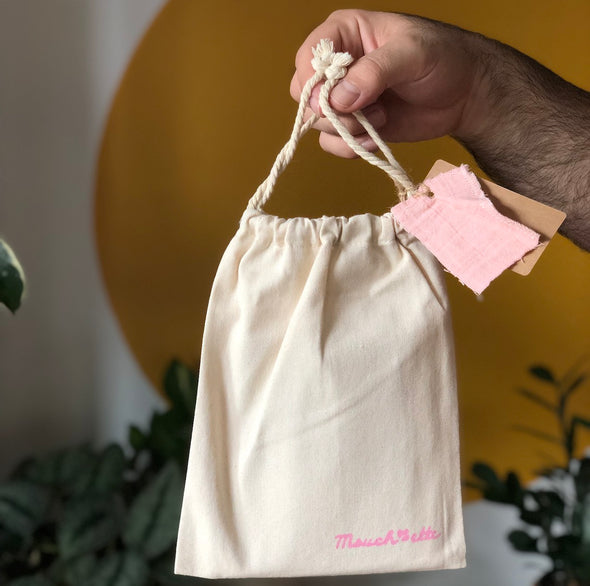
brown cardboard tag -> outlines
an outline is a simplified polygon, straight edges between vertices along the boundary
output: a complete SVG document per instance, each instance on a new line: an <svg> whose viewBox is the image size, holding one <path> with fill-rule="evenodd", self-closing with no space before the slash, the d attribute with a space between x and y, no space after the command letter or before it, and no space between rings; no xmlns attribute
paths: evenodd
<svg viewBox="0 0 590 586"><path fill-rule="evenodd" d="M552 238L566 217L565 213L500 186L490 181L477 177L486 196L490 199L497 211L509 218L528 227L541 235L539 246L523 256L524 257L509 269L521 275L528 275ZM457 167L439 158L429 172L426 178L430 178Z"/></svg>

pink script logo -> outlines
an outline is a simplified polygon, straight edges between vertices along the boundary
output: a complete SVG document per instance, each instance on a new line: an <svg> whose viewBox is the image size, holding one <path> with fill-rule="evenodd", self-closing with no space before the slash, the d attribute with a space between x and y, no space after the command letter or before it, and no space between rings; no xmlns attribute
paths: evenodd
<svg viewBox="0 0 590 586"><path fill-rule="evenodd" d="M415 543L417 542L437 539L441 534L434 530L430 526L427 528L423 527L420 533L414 533L410 535L410 531L406 529L395 531L391 530L383 537L378 537L374 539L362 539L358 538L355 540L352 533L342 534L335 536L337 549L366 547L390 545L395 545L400 542L410 541Z"/></svg>

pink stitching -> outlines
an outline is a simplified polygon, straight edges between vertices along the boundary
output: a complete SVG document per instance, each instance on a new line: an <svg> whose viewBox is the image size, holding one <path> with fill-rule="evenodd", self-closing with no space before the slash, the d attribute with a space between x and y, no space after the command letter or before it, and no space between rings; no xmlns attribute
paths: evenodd
<svg viewBox="0 0 590 586"><path fill-rule="evenodd" d="M410 541L414 543L422 541L433 540L439 538L442 534L432 529L430 526L427 528L423 527L420 533L413 533L410 537L410 533L409 529L397 530L397 537L400 539L395 539L393 530L389 530L385 537L379 537L372 539L362 539L358 538L355 540L352 533L335 535L336 543L336 549L367 547L389 545L387 544L395 545L400 542Z"/></svg>

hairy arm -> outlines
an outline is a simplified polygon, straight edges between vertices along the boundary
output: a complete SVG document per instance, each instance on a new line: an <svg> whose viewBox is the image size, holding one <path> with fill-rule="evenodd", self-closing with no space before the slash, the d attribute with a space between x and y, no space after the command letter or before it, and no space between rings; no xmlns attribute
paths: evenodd
<svg viewBox="0 0 590 586"><path fill-rule="evenodd" d="M453 134L474 156L479 165L494 181L522 194L562 210L568 215L560 231L583 249L590 250L590 93L572 85L531 58L504 44L473 33L468 33L472 54L479 64L477 77L474 83L459 126Z"/></svg>
<svg viewBox="0 0 590 586"><path fill-rule="evenodd" d="M531 58L502 43L453 25L410 14L347 10L340 10L333 13L311 33L298 51L291 92L297 100L305 82L312 75L311 48L322 38L333 38L338 49L350 52L356 60L345 77L332 91L330 101L352 133L369 150L377 147L350 113L360 108L388 142L410 142L451 135L471 152L482 169L497 183L566 212L568 216L561 229L562 234L590 252L590 94L564 80ZM328 121L323 117L314 126L320 133L319 141L324 150L343 157L355 156ZM311 107L319 114L317 100L312 92Z"/></svg>

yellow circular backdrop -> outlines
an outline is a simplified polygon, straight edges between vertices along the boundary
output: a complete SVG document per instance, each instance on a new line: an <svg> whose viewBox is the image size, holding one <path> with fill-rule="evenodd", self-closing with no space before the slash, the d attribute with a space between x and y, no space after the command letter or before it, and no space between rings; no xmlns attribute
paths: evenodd
<svg viewBox="0 0 590 586"><path fill-rule="evenodd" d="M114 99L106 126L98 164L96 194L96 239L105 285L126 339L146 374L158 388L165 366L175 356L196 366L209 291L216 266L247 202L289 134L296 107L288 94L295 52L306 35L341 3L330 0L315 2L220 1L213 3L173 0L164 7L137 48ZM455 325L460 395L463 470L478 458L493 462L502 470L513 468L526 472L560 458L558 447L510 430L513 424L527 424L552 433L557 429L551 416L515 393L515 388L529 383L525 369L532 363L544 361L561 373L589 348L590 316L586 292L590 289L590 257L558 236L528 278L506 273L488 289L483 302L450 278L449 286ZM486 4L455 0L399 0L393 8L444 20L499 38L532 55L578 85L590 86L590 73L586 67L590 41L585 24L590 21L590 5L586 0L542 1L499 0ZM322 152L311 135L302 144L294 162L280 182L269 211L282 215L348 215L365 212L383 213L395 197L388 179L361 161L343 161ZM419 144L394 146L395 154L416 180L420 180L438 157L454 163L473 162L460 147L448 138ZM359 8L390 10L391 2L357 2ZM588 389L579 392L578 411L590 413Z"/></svg>

